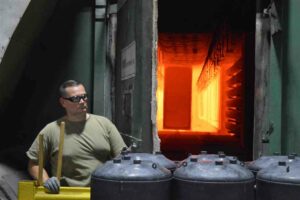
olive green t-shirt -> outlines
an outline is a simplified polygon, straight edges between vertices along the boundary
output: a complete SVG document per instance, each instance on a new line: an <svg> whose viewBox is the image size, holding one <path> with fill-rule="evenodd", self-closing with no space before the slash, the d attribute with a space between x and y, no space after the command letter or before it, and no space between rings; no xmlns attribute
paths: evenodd
<svg viewBox="0 0 300 200"><path fill-rule="evenodd" d="M50 162L52 176L56 176L57 161L60 131L60 125L61 121L65 121L65 129L61 179L61 184L69 186L89 186L92 172L99 166L118 155L126 145L123 140L114 124L106 118L97 115L89 114L87 121L75 122L68 121L63 118L48 124L39 134L43 134L44 152L44 159L46 162ZM26 153L29 158L30 159L36 162L38 161L38 151L39 143L37 136L32 145Z"/></svg>

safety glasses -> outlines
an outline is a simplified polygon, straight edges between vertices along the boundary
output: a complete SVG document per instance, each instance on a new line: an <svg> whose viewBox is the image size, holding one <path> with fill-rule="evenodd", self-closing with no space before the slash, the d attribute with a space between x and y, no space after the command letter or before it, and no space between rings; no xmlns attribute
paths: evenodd
<svg viewBox="0 0 300 200"><path fill-rule="evenodd" d="M70 101L74 103L77 103L81 101L82 100L86 101L88 97L87 94L82 94L84 95L73 96L66 98L68 97L62 97L62 98Z"/></svg>

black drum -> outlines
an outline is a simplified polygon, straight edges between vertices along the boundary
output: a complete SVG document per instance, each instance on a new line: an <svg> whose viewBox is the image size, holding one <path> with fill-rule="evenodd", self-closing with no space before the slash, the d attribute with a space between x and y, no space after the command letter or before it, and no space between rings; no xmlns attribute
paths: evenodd
<svg viewBox="0 0 300 200"><path fill-rule="evenodd" d="M254 173L255 177L257 173L262 169L267 168L272 165L275 164L276 164L280 161L293 162L296 160L299 160L299 157L297 157L293 154L289 155L285 155L273 154L275 155L267 156L262 156L255 160L247 164L247 168L251 170Z"/></svg>
<svg viewBox="0 0 300 200"><path fill-rule="evenodd" d="M207 163L214 163L216 161L223 161L224 164L228 164L230 161L231 160L235 160L238 164L242 165L243 163L241 161L237 160L237 158L233 156L228 156L223 152L221 151L217 153L219 154L208 154L207 151L201 151L201 153L197 155L190 155L185 161L190 162L188 161L192 158L197 158L198 162L200 162L204 164Z"/></svg>
<svg viewBox="0 0 300 200"><path fill-rule="evenodd" d="M256 199L259 200L269 200L267 199L274 200L299 200L300 196L300 162L298 161L291 162L283 161L279 161L279 162L269 166L269 167L260 170L257 175L256 180Z"/></svg>
<svg viewBox="0 0 300 200"><path fill-rule="evenodd" d="M152 154L150 153L138 153L134 152L122 151L121 155L118 158L129 156L134 160L152 161L153 162L160 165L161 166L166 168L172 172L174 172L177 166L175 162L171 160L166 157L160 152L156 152Z"/></svg>
<svg viewBox="0 0 300 200"><path fill-rule="evenodd" d="M193 157L183 163L180 167L176 169L173 175L173 184L172 191L173 195L172 199L175 200L223 200L254 200L254 176L252 172L239 164L237 160L233 160L226 163L220 160L216 160L213 162L203 162L196 157Z"/></svg>
<svg viewBox="0 0 300 200"><path fill-rule="evenodd" d="M118 158L107 162L105 164L94 171L91 178L91 200L155 200L170 200L170 192L172 173L167 169L151 161L133 159L127 155L122 159Z"/></svg>

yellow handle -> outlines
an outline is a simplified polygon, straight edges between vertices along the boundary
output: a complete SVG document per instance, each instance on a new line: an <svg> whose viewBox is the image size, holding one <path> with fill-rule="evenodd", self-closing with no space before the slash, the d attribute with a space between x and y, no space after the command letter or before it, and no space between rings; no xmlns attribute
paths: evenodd
<svg viewBox="0 0 300 200"><path fill-rule="evenodd" d="M57 174L56 176L59 181L61 177L62 163L62 155L63 151L64 137L65 126L65 122L62 121L60 125L60 137L59 146L58 155L57 170Z"/></svg>
<svg viewBox="0 0 300 200"><path fill-rule="evenodd" d="M38 177L38 183L36 183L40 186L43 185L43 176L44 160L44 155L43 157L44 151L43 140L43 136L41 133L39 136L39 145L38 158L39 156L38 162L39 166Z"/></svg>

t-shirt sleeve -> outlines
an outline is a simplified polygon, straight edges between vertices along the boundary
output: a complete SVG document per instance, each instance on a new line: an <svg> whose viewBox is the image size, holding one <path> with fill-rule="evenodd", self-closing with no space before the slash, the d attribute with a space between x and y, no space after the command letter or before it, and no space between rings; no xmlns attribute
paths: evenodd
<svg viewBox="0 0 300 200"><path fill-rule="evenodd" d="M39 145L38 136L37 136L29 149L26 153L27 157L31 160L37 162L38 160L38 149Z"/></svg>
<svg viewBox="0 0 300 200"><path fill-rule="evenodd" d="M44 153L43 151L44 161L46 161L48 160L47 155L48 149L49 151L48 146L49 146L47 142L48 141L47 136L47 127L45 127L37 136L31 146L26 153L27 157L31 160L37 163L38 162L39 146L39 135L43 135L43 147Z"/></svg>
<svg viewBox="0 0 300 200"><path fill-rule="evenodd" d="M127 146L124 141L116 127L113 123L109 121L109 128L108 130L109 134L109 138L111 149L112 157L115 157L120 154L123 148Z"/></svg>

